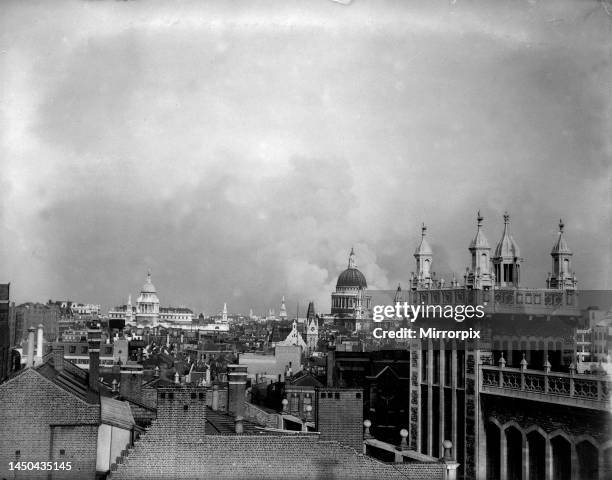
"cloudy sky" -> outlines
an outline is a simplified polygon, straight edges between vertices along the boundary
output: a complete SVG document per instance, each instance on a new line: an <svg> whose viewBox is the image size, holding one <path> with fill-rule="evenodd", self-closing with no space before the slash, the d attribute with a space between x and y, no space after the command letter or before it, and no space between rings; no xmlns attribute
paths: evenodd
<svg viewBox="0 0 612 480"><path fill-rule="evenodd" d="M483 211L485 231L493 247L501 235L505 209L512 215L512 231L524 258L524 284L543 288L559 217L563 217L581 288L610 288L612 93L612 20L599 1L354 1L348 7L328 0L231 1L45 1L3 1L0 10L0 281L11 281L13 301L64 299L115 305L138 293L149 267L163 305L185 305L210 314L227 302L231 312L277 308L281 294L287 297L289 309L315 299L319 311L329 311L329 295L352 247L371 288L392 288L410 277L422 221L427 223L438 276L461 275L469 261L467 247L475 231L476 210Z"/></svg>

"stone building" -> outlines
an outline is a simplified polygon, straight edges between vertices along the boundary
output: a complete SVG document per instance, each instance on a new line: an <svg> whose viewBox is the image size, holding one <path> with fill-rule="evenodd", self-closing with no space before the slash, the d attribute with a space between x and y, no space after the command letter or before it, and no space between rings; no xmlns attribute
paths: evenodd
<svg viewBox="0 0 612 480"><path fill-rule="evenodd" d="M338 322L354 329L359 320L366 318L370 316L371 302L371 298L367 293L367 282L365 277L361 271L357 269L354 250L351 249L348 262L348 266L339 276L337 282L335 291L331 295L331 314Z"/></svg>
<svg viewBox="0 0 612 480"><path fill-rule="evenodd" d="M481 320L460 324L478 329L482 334L480 339L463 341L431 338L409 340L397 347L407 357L385 365L375 359L384 352L329 352L328 386L365 387L366 404L364 417L371 421L373 435L389 439L405 428L409 447L418 453L438 457L442 455L442 440L449 439L453 443L452 456L460 465L460 475L466 479L487 480L564 479L603 479L612 476L612 418L611 413L612 383L609 376L578 374L575 362L575 334L580 325L579 293L571 264L572 253L566 240L562 221L551 251L553 269L542 289L522 286L521 270L523 262L518 243L510 232L510 215L504 214L501 238L492 250L484 233L483 218L478 212L476 234L467 247L472 259L460 284L456 279L448 282L431 274L436 255L426 242L424 229L416 253L417 273L411 277L410 290L401 292L404 300L412 305L481 306L485 314ZM436 327L441 330L459 327L457 322L420 317L416 321L417 326ZM381 410L394 410L393 420L381 418Z"/></svg>

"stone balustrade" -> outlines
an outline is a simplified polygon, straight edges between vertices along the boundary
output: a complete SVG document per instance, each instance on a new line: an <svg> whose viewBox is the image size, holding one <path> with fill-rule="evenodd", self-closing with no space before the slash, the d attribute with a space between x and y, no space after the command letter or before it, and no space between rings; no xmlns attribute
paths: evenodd
<svg viewBox="0 0 612 480"><path fill-rule="evenodd" d="M606 375L600 376L569 373L550 372L500 366L481 365L480 386L481 393L486 393L548 402L601 410L612 411L612 378Z"/></svg>

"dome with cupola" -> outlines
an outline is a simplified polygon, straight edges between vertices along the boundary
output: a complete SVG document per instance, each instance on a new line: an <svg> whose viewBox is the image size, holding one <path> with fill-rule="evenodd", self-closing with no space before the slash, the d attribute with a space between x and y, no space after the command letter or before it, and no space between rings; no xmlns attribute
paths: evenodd
<svg viewBox="0 0 612 480"><path fill-rule="evenodd" d="M339 276L337 281L336 288L342 287L357 288L367 288L367 282L365 277L361 271L356 268L355 261L355 256L354 251L352 248L349 257L348 268L342 272Z"/></svg>

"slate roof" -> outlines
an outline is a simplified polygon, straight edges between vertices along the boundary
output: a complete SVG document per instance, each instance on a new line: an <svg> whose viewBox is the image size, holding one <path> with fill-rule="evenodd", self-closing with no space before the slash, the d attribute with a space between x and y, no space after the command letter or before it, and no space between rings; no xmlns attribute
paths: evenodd
<svg viewBox="0 0 612 480"><path fill-rule="evenodd" d="M47 361L34 369L39 373L56 384L69 393L90 404L99 404L99 394L89 388L89 374L64 358L64 367L61 372L55 369L53 363L53 358L51 356Z"/></svg>

